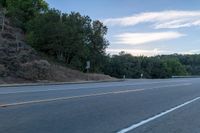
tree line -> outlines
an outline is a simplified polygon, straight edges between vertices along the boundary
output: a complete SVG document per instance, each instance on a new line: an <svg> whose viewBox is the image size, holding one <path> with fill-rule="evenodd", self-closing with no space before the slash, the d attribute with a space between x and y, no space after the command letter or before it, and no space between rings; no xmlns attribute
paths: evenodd
<svg viewBox="0 0 200 133"><path fill-rule="evenodd" d="M42 53L69 67L83 71L85 71L86 61L91 61L91 72L95 72L107 74L115 77L122 78L124 74L128 78L140 78L142 73L144 78L169 78L173 75L200 75L200 55L177 55L179 54L157 56L153 57L137 56L133 56L124 52L121 52L117 55L108 55L105 51L109 44L109 43L105 36L106 36L108 29L103 23L98 20L93 20L88 16L84 16L77 12L63 13L58 10L49 8L47 3L43 0L0 0L1 7L3 7L7 9L6 15L10 20L14 26L21 28L24 32L26 37L26 42L36 50Z"/></svg>
<svg viewBox="0 0 200 133"><path fill-rule="evenodd" d="M105 72L107 74L111 74L111 76L122 78L124 74L127 78L140 78L142 73L144 78L169 78L173 75L179 75L183 76L184 75L188 75L188 73L185 67L180 61L178 58L172 58L168 56L157 56L153 57L137 56L132 56L131 54L127 54L123 52L122 52L118 54L120 55L114 55L109 58L109 63L107 63L108 66L106 67Z"/></svg>

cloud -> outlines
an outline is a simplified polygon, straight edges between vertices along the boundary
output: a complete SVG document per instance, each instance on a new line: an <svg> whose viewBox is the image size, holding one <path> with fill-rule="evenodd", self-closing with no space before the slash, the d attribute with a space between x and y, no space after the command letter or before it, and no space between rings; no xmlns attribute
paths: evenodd
<svg viewBox="0 0 200 133"><path fill-rule="evenodd" d="M126 52L127 53L131 54L135 56L153 56L162 54L167 52L169 51L163 51L156 48L151 50L137 49L107 49L107 53L113 54L117 54L122 51Z"/></svg>
<svg viewBox="0 0 200 133"><path fill-rule="evenodd" d="M151 57L149 56L163 55L176 54L174 53L179 54L189 55L198 54L200 53L200 49L193 50L183 51L176 51L170 50L172 51L166 50L161 50L157 48L152 49L148 50L142 49L122 49L124 48L120 49L113 49L109 48L105 51L108 53L112 55L117 54L118 54L123 51L126 53L128 53L134 56L146 56Z"/></svg>
<svg viewBox="0 0 200 133"><path fill-rule="evenodd" d="M194 49L196 50L192 50L181 52L183 54L190 54L188 55L196 54L200 54L200 49Z"/></svg>
<svg viewBox="0 0 200 133"><path fill-rule="evenodd" d="M171 29L176 28L187 27L196 26L200 26L200 11L182 11L172 10L170 11L152 12L148 12L136 14L131 16L119 18L111 18L104 20L104 23L107 25L113 26L117 25L124 26L134 26L138 24L145 23L152 23L154 28L156 29L169 28Z"/></svg>
<svg viewBox="0 0 200 133"><path fill-rule="evenodd" d="M115 37L115 41L111 42L113 43L122 44L137 45L153 42L161 41L165 40L169 40L179 38L183 36L184 36L186 35L178 32L167 31L169 32L158 32L142 33L124 33L117 35L113 36Z"/></svg>

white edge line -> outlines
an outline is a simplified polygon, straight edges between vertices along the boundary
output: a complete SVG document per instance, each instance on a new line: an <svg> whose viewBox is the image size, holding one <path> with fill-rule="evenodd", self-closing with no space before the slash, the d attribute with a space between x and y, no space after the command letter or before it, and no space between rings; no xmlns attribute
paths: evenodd
<svg viewBox="0 0 200 133"><path fill-rule="evenodd" d="M161 88L173 87L178 86L186 86L191 85L190 83L186 83L184 84L179 84L173 85L163 86L150 88L146 89L142 89L128 90L120 91L116 91L101 93L94 94L84 95L76 96L66 97L62 97L50 99L38 100L28 101L15 103L1 104L0 103L0 107L3 107L14 106L28 104L40 103L45 102L49 102L61 100L65 100L78 98L82 98L96 96L108 95L113 94L118 94L132 92L136 92L140 91L149 90Z"/></svg>
<svg viewBox="0 0 200 133"><path fill-rule="evenodd" d="M158 118L163 116L176 110L187 105L200 99L200 97L196 97L198 98L195 98L182 104L168 110L159 114L149 118L140 122L136 124L131 125L131 126L121 130L121 131L116 132L118 133L126 133L130 131L135 129L136 128L148 123L156 119L158 119Z"/></svg>

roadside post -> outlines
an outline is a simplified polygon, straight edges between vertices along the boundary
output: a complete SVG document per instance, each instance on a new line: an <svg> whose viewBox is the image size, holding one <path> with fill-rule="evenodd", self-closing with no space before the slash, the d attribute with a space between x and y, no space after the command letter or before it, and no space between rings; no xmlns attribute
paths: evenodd
<svg viewBox="0 0 200 133"><path fill-rule="evenodd" d="M143 73L141 73L141 79L143 79Z"/></svg>
<svg viewBox="0 0 200 133"><path fill-rule="evenodd" d="M127 79L126 78L125 74L124 76L123 74L123 80Z"/></svg>
<svg viewBox="0 0 200 133"><path fill-rule="evenodd" d="M89 74L89 68L90 70L91 64L90 66L90 61L88 61L87 60L86 65L87 74ZM89 75L87 76L87 80L89 80Z"/></svg>
<svg viewBox="0 0 200 133"><path fill-rule="evenodd" d="M90 61L87 61L86 63L86 67L87 73L89 73L90 65Z"/></svg>

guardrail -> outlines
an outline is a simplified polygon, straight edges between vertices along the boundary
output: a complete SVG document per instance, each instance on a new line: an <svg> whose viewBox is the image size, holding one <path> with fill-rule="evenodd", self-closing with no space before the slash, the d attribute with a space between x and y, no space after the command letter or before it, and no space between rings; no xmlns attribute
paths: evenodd
<svg viewBox="0 0 200 133"><path fill-rule="evenodd" d="M200 78L200 75L190 75L188 76L172 76L172 78Z"/></svg>

